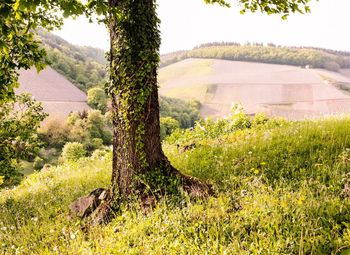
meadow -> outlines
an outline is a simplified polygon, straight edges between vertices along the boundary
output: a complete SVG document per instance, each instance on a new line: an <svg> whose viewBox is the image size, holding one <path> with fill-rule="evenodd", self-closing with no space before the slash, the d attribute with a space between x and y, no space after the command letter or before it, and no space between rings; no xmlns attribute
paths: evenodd
<svg viewBox="0 0 350 255"><path fill-rule="evenodd" d="M0 254L318 254L350 254L350 134L350 117L346 116L308 121L287 121L283 119L268 119L263 114L251 119L239 112L228 119L202 121L192 130L174 132L163 144L165 152L175 166L182 171L195 176L212 184L216 194L204 200L193 200L183 193L177 197L166 195L157 201L156 207L146 215L141 211L137 202L131 203L128 207L120 206L120 210L110 224L91 228L88 232L82 230L83 222L69 213L69 205L77 198L99 187L107 187L110 181L111 153L96 152L90 157L32 174L14 189L3 189L0 193Z"/></svg>

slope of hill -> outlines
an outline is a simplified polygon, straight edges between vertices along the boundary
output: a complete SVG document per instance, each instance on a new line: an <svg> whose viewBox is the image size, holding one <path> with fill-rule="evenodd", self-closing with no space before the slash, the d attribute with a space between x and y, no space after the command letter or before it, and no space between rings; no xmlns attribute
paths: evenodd
<svg viewBox="0 0 350 255"><path fill-rule="evenodd" d="M165 151L175 166L185 172L213 183L217 190L217 195L205 201L192 201L186 196L175 199L175 204L169 197L158 201L157 205L147 216L141 212L138 204L122 208L108 225L94 227L87 231L82 229L83 221L69 215L69 205L78 198L96 188L109 186L111 170L111 155L98 155L30 175L20 186L13 189L0 191L0 250L2 254L158 254L319 254L348 254L350 242L350 220L349 185L350 149L349 118L319 121L287 122L269 121L249 129L240 130L221 136L217 132L215 137L207 138L205 132L196 142L196 147L188 151L179 150L175 144L169 143L165 145ZM197 137L196 129L177 138L185 142L189 139L187 135ZM198 129L199 132L211 131L207 130Z"/></svg>
<svg viewBox="0 0 350 255"><path fill-rule="evenodd" d="M159 77L160 85L160 94L165 96L186 99L198 99L202 104L201 112L204 117L213 116L225 116L229 114L232 103L241 103L249 115L262 111L275 116L282 116L293 119L298 119L328 114L350 112L350 96L344 92L327 83L326 78L345 83L350 84L350 78L334 72L327 71L323 69L308 69L292 66L255 63L210 59L187 59L160 69Z"/></svg>
<svg viewBox="0 0 350 255"><path fill-rule="evenodd" d="M189 58L205 58L252 62L278 64L300 66L311 66L315 68L322 68L337 72L340 68L350 68L350 53L319 48L303 47L290 47L276 46L272 44L265 46L261 44L253 44L241 45L237 43L208 43L200 46L188 51L180 51L164 55L161 59L161 67Z"/></svg>
<svg viewBox="0 0 350 255"><path fill-rule="evenodd" d="M44 111L55 116L67 116L70 112L81 111L90 109L86 102L86 94L80 90L69 81L65 77L49 67L46 68L38 74L35 69L20 71L20 75L19 82L21 86L16 91L16 93L31 93L35 99L43 103Z"/></svg>
<svg viewBox="0 0 350 255"><path fill-rule="evenodd" d="M90 88L102 83L106 75L106 63L105 54L103 50L91 47L72 45L60 37L52 34L39 31L39 37L42 41L47 52L47 59L51 67L62 74L79 88L86 92Z"/></svg>

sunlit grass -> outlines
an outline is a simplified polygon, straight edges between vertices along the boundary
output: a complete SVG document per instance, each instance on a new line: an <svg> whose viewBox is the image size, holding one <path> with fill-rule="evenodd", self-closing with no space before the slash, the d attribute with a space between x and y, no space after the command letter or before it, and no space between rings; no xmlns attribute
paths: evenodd
<svg viewBox="0 0 350 255"><path fill-rule="evenodd" d="M344 188L350 181L350 117L314 121L296 122L283 121L254 128L240 130L224 136L219 134L214 138L191 139L193 137L182 137L179 149L175 142L164 145L165 151L174 165L185 172L212 183L218 194L205 201L191 202L187 197L183 197L181 203L172 203L170 198L159 201L157 206L148 216L135 209L123 210L109 225L96 227L86 234L81 229L80 219L69 217L68 207L71 202L95 188L108 186L110 179L110 155L102 159L86 159L80 162L62 166L40 173L35 173L28 178L18 187L12 190L3 190L0 194L0 246L1 254L345 254L345 250L350 248L350 210L349 195ZM181 143L195 143L195 148L186 151L181 150Z"/></svg>
<svg viewBox="0 0 350 255"><path fill-rule="evenodd" d="M160 69L158 79L161 87L166 86L166 82L167 82L175 78L181 77L188 78L195 77L199 77L204 75L211 74L212 70L212 67L214 60L210 59L190 59L182 62L181 65L175 64L177 65L170 65L166 67Z"/></svg>

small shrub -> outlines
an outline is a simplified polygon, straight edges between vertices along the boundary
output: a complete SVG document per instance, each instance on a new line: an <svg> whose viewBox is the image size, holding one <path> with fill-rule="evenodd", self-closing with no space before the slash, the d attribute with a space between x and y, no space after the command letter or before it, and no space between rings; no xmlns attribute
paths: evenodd
<svg viewBox="0 0 350 255"><path fill-rule="evenodd" d="M39 170L43 168L44 166L44 160L42 158L38 157L36 157L33 163L33 167L35 170Z"/></svg>
<svg viewBox="0 0 350 255"><path fill-rule="evenodd" d="M99 149L103 147L103 140L99 138L93 138L90 143L89 146L89 151L93 151L97 149Z"/></svg>
<svg viewBox="0 0 350 255"><path fill-rule="evenodd" d="M90 88L92 89L88 90L87 101L88 99L88 104L93 108L99 110L104 113L107 109L107 96L102 88L96 87L94 88Z"/></svg>
<svg viewBox="0 0 350 255"><path fill-rule="evenodd" d="M75 142L70 143L69 141L63 148L62 152L61 157L63 161L75 161L85 156L86 155L86 151L81 143Z"/></svg>
<svg viewBox="0 0 350 255"><path fill-rule="evenodd" d="M161 140L162 140L167 136L174 132L176 129L180 128L180 122L175 119L171 117L161 117L160 120L160 132Z"/></svg>
<svg viewBox="0 0 350 255"><path fill-rule="evenodd" d="M49 117L43 126L40 128L39 133L41 138L48 146L56 148L62 148L64 145L68 140L70 132L70 130L68 126L64 120L57 118L53 117Z"/></svg>
<svg viewBox="0 0 350 255"><path fill-rule="evenodd" d="M106 157L107 154L111 152L109 149L98 149L94 151L91 156L91 159L96 160L96 159L100 159Z"/></svg>
<svg viewBox="0 0 350 255"><path fill-rule="evenodd" d="M252 125L254 126L258 126L263 125L269 121L269 119L266 113L257 113L254 117L252 121Z"/></svg>

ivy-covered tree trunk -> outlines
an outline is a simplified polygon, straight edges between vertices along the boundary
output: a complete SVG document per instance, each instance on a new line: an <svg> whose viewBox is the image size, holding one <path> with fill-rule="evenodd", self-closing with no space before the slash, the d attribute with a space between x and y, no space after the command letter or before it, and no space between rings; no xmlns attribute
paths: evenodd
<svg viewBox="0 0 350 255"><path fill-rule="evenodd" d="M113 194L119 194L124 197L130 195L140 184L140 179L146 172L155 170L161 167L168 168L163 170L173 171L162 151L160 139L159 110L158 95L157 72L159 56L160 37L158 27L159 21L156 14L156 5L154 0L145 0L141 1L131 0L112 0L110 9L114 11L110 23L110 39L111 43L110 56L110 84L109 91L112 97L114 128L112 185Z"/></svg>
<svg viewBox="0 0 350 255"><path fill-rule="evenodd" d="M171 165L162 151L160 135L157 71L159 63L159 50L160 42L159 21L156 14L156 0L110 0L111 15L109 24L111 45L110 54L110 82L108 90L112 98L114 129L113 154L112 191L113 196L117 194L124 198L135 192L142 192L147 181L153 182L147 177L156 175L158 180L162 180L161 185L172 185L172 176L179 179L187 190L191 189L202 190L205 186L193 178L182 175L175 169Z"/></svg>

